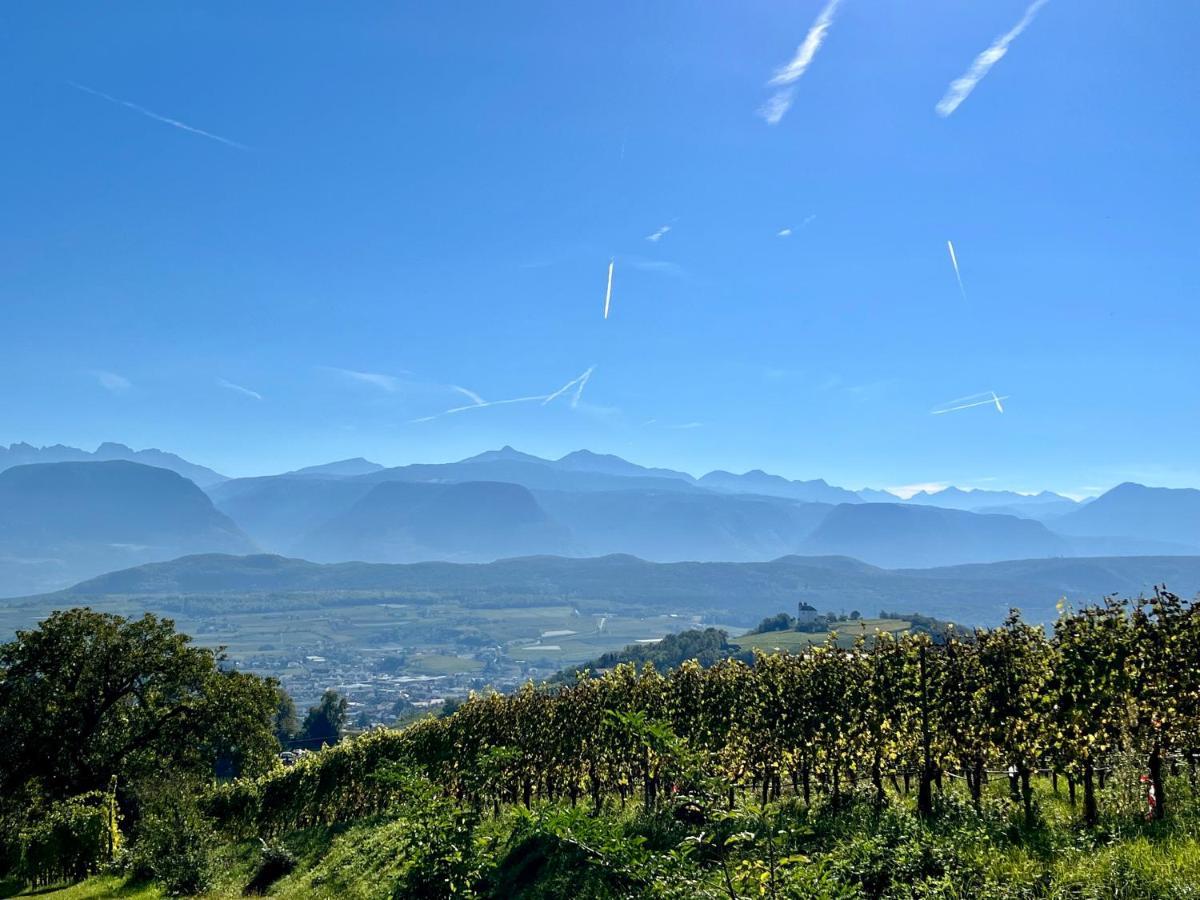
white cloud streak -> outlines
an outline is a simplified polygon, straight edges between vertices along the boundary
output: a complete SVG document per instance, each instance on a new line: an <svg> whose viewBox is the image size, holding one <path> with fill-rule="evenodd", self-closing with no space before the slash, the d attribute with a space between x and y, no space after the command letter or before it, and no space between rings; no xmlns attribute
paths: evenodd
<svg viewBox="0 0 1200 900"><path fill-rule="evenodd" d="M370 386L389 393L398 393L402 388L403 384L401 380L395 376L379 373L357 371L334 367L327 367L327 369L350 381Z"/></svg>
<svg viewBox="0 0 1200 900"><path fill-rule="evenodd" d="M931 415L939 415L986 405L994 405L1000 414L1004 412L1001 401L1009 398L1007 394L998 396L994 391L987 391L949 401L940 408L931 411Z"/></svg>
<svg viewBox="0 0 1200 900"><path fill-rule="evenodd" d="M152 119L190 133L207 138L237 149L247 151L252 148L238 142L195 127L175 119L161 115L137 104L113 96L103 92L69 80L67 84L76 89L105 100L109 102L132 110Z"/></svg>
<svg viewBox="0 0 1200 900"><path fill-rule="evenodd" d="M782 238L791 236L793 232L790 227L785 227L777 232L776 236Z"/></svg>
<svg viewBox="0 0 1200 900"><path fill-rule="evenodd" d="M759 110L759 115L770 125L778 124L791 106L793 98L793 84L803 76L826 38L841 0L829 0L820 12L791 60L777 70L767 84L778 89Z"/></svg>
<svg viewBox="0 0 1200 900"><path fill-rule="evenodd" d="M592 366L580 375L568 382L560 388L548 394L528 396L496 400L485 400L479 394L456 385L450 386L455 390L472 399L472 404L450 408L434 414L410 420L410 424L423 423L468 411L513 404L539 402L544 406L566 393L572 388L576 388L575 393L570 403L571 408L576 408L582 396L583 389L596 367Z"/></svg>
<svg viewBox="0 0 1200 900"><path fill-rule="evenodd" d="M113 372L102 370L96 370L91 373L97 380L100 386L112 393L117 394L123 393L129 390L132 386L132 382L124 376Z"/></svg>
<svg viewBox="0 0 1200 900"><path fill-rule="evenodd" d="M652 242L657 242L666 234L671 231L671 226L667 224L660 227L651 234L646 236L645 240Z"/></svg>
<svg viewBox="0 0 1200 900"><path fill-rule="evenodd" d="M480 395L466 388L456 385L450 385L451 389L465 396L472 401L474 405L483 405L486 403Z"/></svg>
<svg viewBox="0 0 1200 900"><path fill-rule="evenodd" d="M264 399L260 393L222 378L217 378L217 385L255 400L260 401Z"/></svg>
<svg viewBox="0 0 1200 900"><path fill-rule="evenodd" d="M938 116L949 117L965 100L996 63L1005 56L1012 42L1023 33L1033 20L1038 12L1049 0L1033 0L1015 26L997 39L994 43L977 56L965 74L951 82L945 94L935 108Z"/></svg>
<svg viewBox="0 0 1200 900"><path fill-rule="evenodd" d="M612 291L613 277L615 259L610 259L607 275L607 283L603 311L603 318L607 320L609 315Z"/></svg>
<svg viewBox="0 0 1200 900"><path fill-rule="evenodd" d="M954 246L951 240L946 240L950 258L963 301L967 299Z"/></svg>

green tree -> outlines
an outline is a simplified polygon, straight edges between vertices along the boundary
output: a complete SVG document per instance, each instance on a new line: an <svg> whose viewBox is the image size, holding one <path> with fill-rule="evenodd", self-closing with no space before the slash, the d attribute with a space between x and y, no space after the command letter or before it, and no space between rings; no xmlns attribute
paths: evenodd
<svg viewBox="0 0 1200 900"><path fill-rule="evenodd" d="M294 700L291 696L280 688L278 694L273 726L275 737L282 746L287 746L296 737L300 730L300 724Z"/></svg>
<svg viewBox="0 0 1200 900"><path fill-rule="evenodd" d="M249 675L220 672L218 653L191 645L189 637L176 633L172 621L150 615L134 620L81 608L55 612L34 630L18 632L16 640L0 646L0 760L0 797L18 797L33 783L46 798L55 800L106 788L115 775L121 784L163 769L210 774L222 758L235 771L253 773L263 770L278 747L270 730L276 692L268 683Z"/></svg>
<svg viewBox="0 0 1200 900"><path fill-rule="evenodd" d="M299 739L311 750L325 745L332 746L337 744L347 720L347 700L332 689L325 691L318 705L310 707L303 723Z"/></svg>

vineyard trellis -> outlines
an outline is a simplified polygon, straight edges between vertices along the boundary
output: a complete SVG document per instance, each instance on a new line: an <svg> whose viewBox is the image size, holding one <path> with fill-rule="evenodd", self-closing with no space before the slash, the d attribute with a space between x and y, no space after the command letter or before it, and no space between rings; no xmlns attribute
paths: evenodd
<svg viewBox="0 0 1200 900"><path fill-rule="evenodd" d="M1078 611L1063 609L1051 632L1025 623L1015 611L997 629L953 630L936 640L924 633L861 637L849 648L832 639L801 654L757 654L753 665L729 659L704 668L692 661L666 674L625 665L560 686L526 686L511 695L474 695L451 716L418 722L401 731L377 731L305 758L288 770L220 786L211 798L215 815L248 831L278 832L313 823L343 820L379 811L394 799L396 781L376 776L397 763L419 770L455 801L478 812L553 798L601 807L635 798L650 808L677 791L692 795L700 781L720 784L730 806L738 790L752 790L765 804L790 788L807 803L817 792L835 802L852 785L870 783L876 804L887 803L886 783L905 793L915 775L919 813L930 815L933 793L949 775L963 779L976 805L988 775L1007 776L1013 798L1032 817L1031 776L1040 771L1082 786L1084 821L1098 821L1096 782L1116 755L1136 753L1156 794L1155 817L1168 814L1164 766L1185 758L1193 778L1200 739L1200 606L1159 588L1152 597L1129 601L1113 598Z"/></svg>

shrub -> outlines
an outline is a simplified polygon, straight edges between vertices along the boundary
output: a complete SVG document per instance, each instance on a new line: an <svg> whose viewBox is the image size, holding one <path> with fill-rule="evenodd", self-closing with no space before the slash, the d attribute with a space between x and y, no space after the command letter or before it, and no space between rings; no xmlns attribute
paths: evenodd
<svg viewBox="0 0 1200 900"><path fill-rule="evenodd" d="M120 843L120 834L114 796L111 792L93 791L50 806L46 812L29 822L19 835L20 855L19 871L24 878L35 886L62 881L79 881L99 871L102 866L111 862Z"/></svg>
<svg viewBox="0 0 1200 900"><path fill-rule="evenodd" d="M138 827L130 858L132 871L135 876L155 879L170 895L189 895L199 893L211 886L213 879L213 857L215 838L211 822L200 812L191 794L181 791L164 791L155 796L154 803L145 810Z"/></svg>

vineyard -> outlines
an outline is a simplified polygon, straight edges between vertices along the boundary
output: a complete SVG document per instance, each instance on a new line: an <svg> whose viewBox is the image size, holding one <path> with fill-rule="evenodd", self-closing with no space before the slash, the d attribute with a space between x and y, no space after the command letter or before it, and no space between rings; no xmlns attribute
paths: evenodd
<svg viewBox="0 0 1200 900"><path fill-rule="evenodd" d="M1110 601L1078 611L1064 609L1049 632L1012 616L996 629L859 636L850 647L836 636L799 654L756 654L752 664L726 659L705 668L692 661L666 673L624 664L565 683L473 697L448 716L360 736L281 768L211 786L174 828L223 847L225 869L282 896L561 896L566 884L588 897L1104 897L1191 897L1200 888L1196 762L1200 739L1200 608L1162 589L1147 601Z"/></svg>

